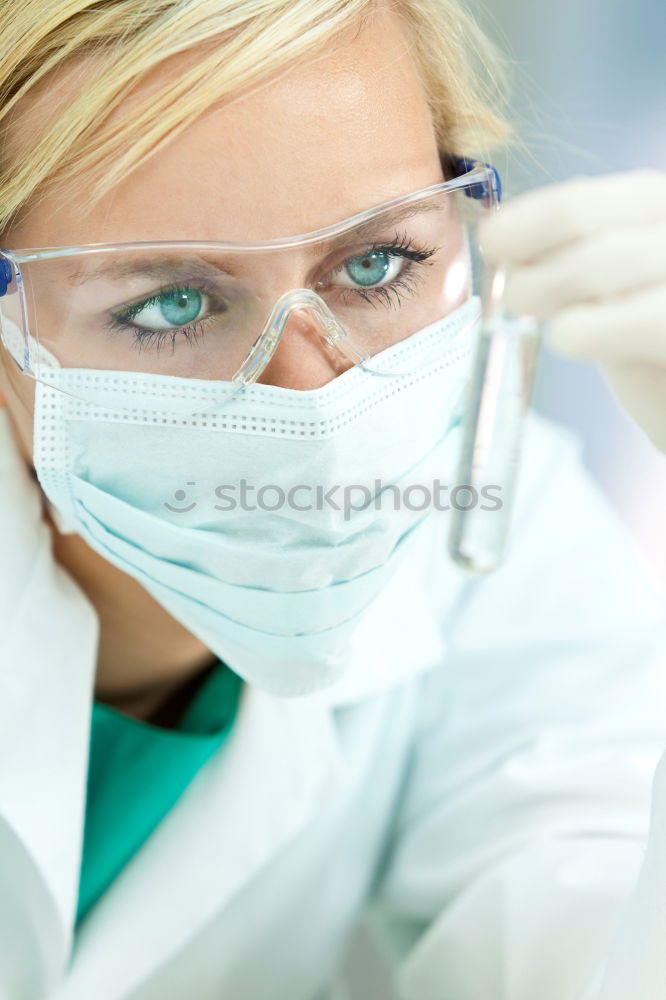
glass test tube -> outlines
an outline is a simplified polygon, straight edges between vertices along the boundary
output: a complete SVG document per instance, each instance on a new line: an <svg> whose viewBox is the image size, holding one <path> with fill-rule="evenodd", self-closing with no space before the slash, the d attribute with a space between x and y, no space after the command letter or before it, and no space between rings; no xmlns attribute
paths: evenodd
<svg viewBox="0 0 666 1000"><path fill-rule="evenodd" d="M510 527L516 481L518 476L523 427L532 394L542 330L541 325L531 317L516 317L509 315L502 301L507 272L502 269L495 272L488 304L482 319L463 427L462 447L456 484L470 488L470 505L468 509L453 509L449 538L449 552L455 562L467 569L479 573L487 573L499 567L505 554Z"/></svg>

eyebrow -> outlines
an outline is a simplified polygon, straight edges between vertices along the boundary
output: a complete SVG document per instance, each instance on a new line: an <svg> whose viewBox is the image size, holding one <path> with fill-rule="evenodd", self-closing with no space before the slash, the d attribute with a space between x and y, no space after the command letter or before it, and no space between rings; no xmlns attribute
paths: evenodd
<svg viewBox="0 0 666 1000"><path fill-rule="evenodd" d="M79 270L69 274L67 279L71 285L81 285L96 278L103 278L111 280L121 280L128 277L142 276L177 280L180 275L185 279L199 278L203 279L218 278L221 273L228 273L199 257L170 256L158 260L135 261L124 259L118 259L83 272ZM134 254L138 251L129 251Z"/></svg>
<svg viewBox="0 0 666 1000"><path fill-rule="evenodd" d="M433 198L423 203L407 205L368 220L337 236L319 241L320 245L330 252L340 248L349 242L349 233L353 232L355 236L362 238L370 236L380 227L390 226L415 216L433 212L441 211L441 203Z"/></svg>
<svg viewBox="0 0 666 1000"><path fill-rule="evenodd" d="M128 277L143 276L173 280L198 278L203 279L219 278L220 274L233 275L229 270L211 263L200 256L176 256L172 254L159 260L134 261L125 259L119 259L85 271L78 270L69 274L67 279L71 285L80 285L99 277L111 280L121 280ZM384 228L421 214L441 211L441 203L433 198L421 204L402 206L392 212L372 218L330 238L313 237L309 239L308 234L304 234L304 241L300 247L315 246L319 252L330 253L342 248L349 243L351 233L357 239L364 239L376 234L379 228ZM283 244L241 244L236 251L231 244L219 251L221 264L224 258L237 253L242 256L289 249L293 246L287 239ZM143 251L129 250L131 254L152 252L148 249ZM299 247L299 237L294 237L293 247Z"/></svg>

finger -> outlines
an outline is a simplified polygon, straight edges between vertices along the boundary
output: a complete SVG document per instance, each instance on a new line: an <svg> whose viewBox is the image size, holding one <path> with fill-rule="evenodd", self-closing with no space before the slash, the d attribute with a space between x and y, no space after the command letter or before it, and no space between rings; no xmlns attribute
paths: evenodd
<svg viewBox="0 0 666 1000"><path fill-rule="evenodd" d="M500 209L493 218L484 222L480 229L480 241L482 250L489 260L497 262L530 262L551 250L608 228L646 224L666 219L666 173L653 169L593 177L579 177L565 183L547 186L518 197Z"/></svg>
<svg viewBox="0 0 666 1000"><path fill-rule="evenodd" d="M619 296L630 291L666 282L666 222L648 226L620 228L598 234L580 243L553 252L535 264L518 265L509 270L505 292L505 302L509 310L517 315L526 314L546 320L565 307Z"/></svg>
<svg viewBox="0 0 666 1000"><path fill-rule="evenodd" d="M620 403L638 423L648 435L657 448L666 453L666 366L643 363L603 366L602 371L612 391Z"/></svg>
<svg viewBox="0 0 666 1000"><path fill-rule="evenodd" d="M612 302L575 306L560 313L545 329L549 344L562 353L579 359L610 363L617 362L637 363L642 361L666 364L666 283L647 290L642 290Z"/></svg>

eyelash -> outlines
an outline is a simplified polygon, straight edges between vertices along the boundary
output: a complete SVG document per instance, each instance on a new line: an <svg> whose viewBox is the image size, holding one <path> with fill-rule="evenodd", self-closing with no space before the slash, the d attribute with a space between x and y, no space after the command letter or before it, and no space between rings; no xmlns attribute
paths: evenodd
<svg viewBox="0 0 666 1000"><path fill-rule="evenodd" d="M171 342L172 354L175 349L177 337L183 335L190 343L195 344L204 333L209 323L214 317L214 313L197 320L185 327L176 327L171 330L154 330L142 329L122 318L121 314L110 313L107 318L107 330L113 334L131 332L133 336L133 345L142 351L154 346L159 351L167 341ZM216 301L215 297L205 283L190 282L186 285L174 284L161 288L152 295L125 309L125 314L133 311L135 316L145 308L159 303L160 298L168 294L186 293L193 288L207 295L214 306Z"/></svg>
<svg viewBox="0 0 666 1000"><path fill-rule="evenodd" d="M362 253L352 257L360 257L374 253L385 253L392 256L401 256L410 262L397 279L386 285L373 288L343 288L339 290L346 305L350 295L357 295L373 307L379 299L389 308L393 307L398 308L404 299L403 292L414 295L417 291L419 282L416 270L421 264L428 264L433 256L439 251L438 247L426 247L418 248L414 240L405 233L390 243L374 244Z"/></svg>
<svg viewBox="0 0 666 1000"><path fill-rule="evenodd" d="M416 242L405 233L389 243L375 243L361 253L352 255L347 260L375 253L382 253L403 258L409 262L399 276L387 285L371 288L340 287L336 290L346 305L352 296L357 296L373 307L382 302L388 308L398 308L405 297L416 293L419 282L416 270L420 265L429 263L431 258L439 251L438 247L417 247ZM140 351L154 347L159 351L170 341L173 354L177 338L182 336L191 344L196 344L213 318L214 314L202 318L185 327L178 327L171 330L154 330L142 329L122 319L120 314L110 313L107 320L107 330L112 333L129 332L133 333L133 343ZM161 289L146 299L127 309L135 309L135 315L144 308L158 303L161 296L196 289L208 295L214 305L215 297L205 288L191 283L185 286L176 284ZM344 267L344 260L337 270Z"/></svg>

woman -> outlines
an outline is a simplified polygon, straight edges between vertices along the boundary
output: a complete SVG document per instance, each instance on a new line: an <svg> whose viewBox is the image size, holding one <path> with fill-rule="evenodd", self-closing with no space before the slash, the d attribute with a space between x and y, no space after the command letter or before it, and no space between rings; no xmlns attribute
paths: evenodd
<svg viewBox="0 0 666 1000"><path fill-rule="evenodd" d="M581 471L571 441L535 418L529 429L512 559L488 580L472 581L443 558L446 520L400 511L386 517L353 500L311 511L294 492L289 511L238 505L230 487L363 486L363 477L429 470L428 455L449 462L474 304L466 281L448 283L442 318L426 312L427 287L442 259L453 276L465 250L448 205L493 179L459 161L502 140L506 131L472 69L472 51L493 58L482 37L455 4L435 0L212 3L204 0L43 3L16 6L0 30L3 81L1 433L1 579L0 982L2 998L313 1000L334 987L356 921L369 913L396 992L403 997L548 998L598 996L616 925L640 873L652 775L666 739L662 695L664 604L645 581L619 525ZM538 310L571 329L570 307L591 297L583 285L557 296L565 254L606 271L604 252L620 267L626 252L584 241L602 183L589 182L582 213L557 210L561 191L523 201L486 230L489 251L513 263L515 307ZM172 243L228 241L220 296L211 291L210 260L190 284L176 275ZM391 236L358 240L396 201L403 209ZM645 214L638 202L616 219L633 237ZM198 322L211 318L229 333L223 353ZM25 260L24 248L72 248ZM131 250L95 252L89 244L132 244ZM103 336L92 326L101 310L112 315ZM653 207L663 196L663 178L653 178ZM273 306L260 351L252 343ZM451 240L426 239L436 223ZM624 306L615 300L620 342Z"/></svg>

